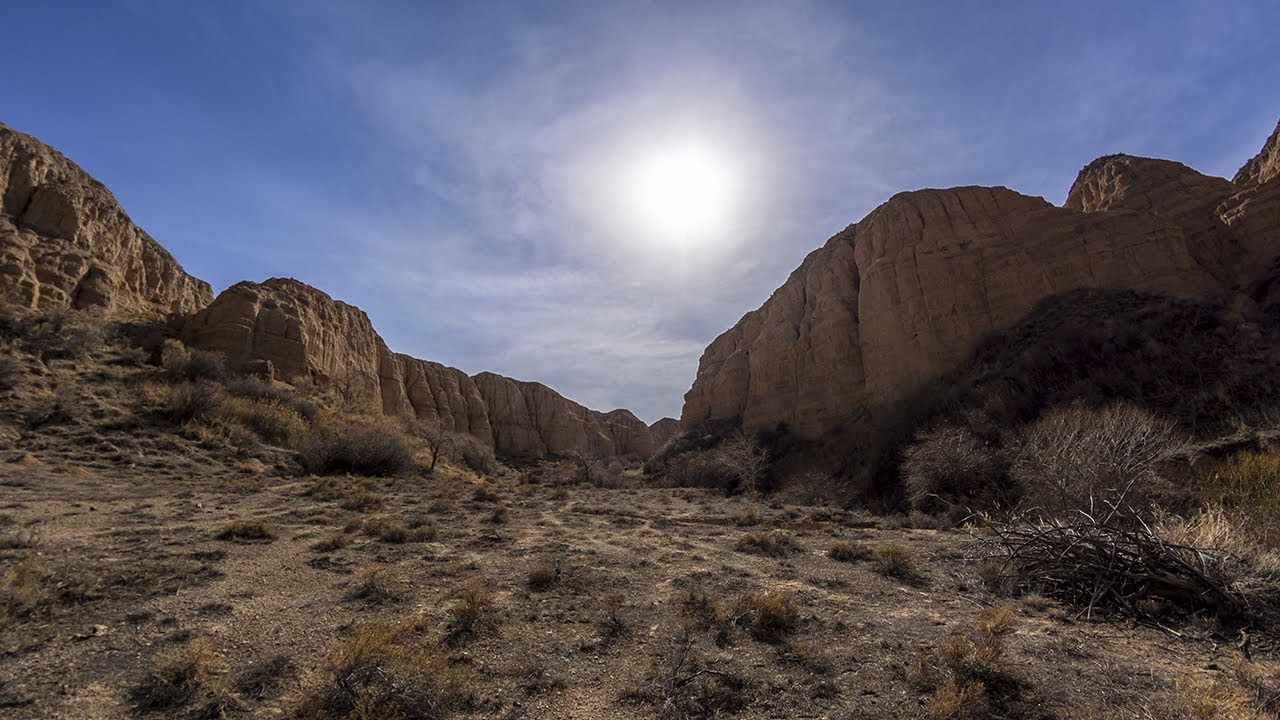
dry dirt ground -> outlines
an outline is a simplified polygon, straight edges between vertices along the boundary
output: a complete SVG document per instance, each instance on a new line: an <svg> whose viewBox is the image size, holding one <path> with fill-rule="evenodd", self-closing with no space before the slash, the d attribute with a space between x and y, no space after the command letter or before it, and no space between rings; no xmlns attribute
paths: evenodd
<svg viewBox="0 0 1280 720"><path fill-rule="evenodd" d="M1182 623L1171 632L1118 619L1088 620L1037 595L1013 601L992 594L982 583L977 542L964 530L913 529L891 519L689 489L615 489L546 483L556 473L504 470L488 478L453 466L387 479L304 476L287 451L267 446L247 455L207 445L146 414L139 381L155 374L127 355L97 363L25 360L13 390L0 394L0 718L387 717L391 706L405 717L518 718L920 718L1261 717L1180 713L1191 697L1215 697L1238 680L1242 651L1207 624ZM1253 666L1272 666L1271 647L1255 641Z"/></svg>
<svg viewBox="0 0 1280 720"><path fill-rule="evenodd" d="M354 629L378 618L414 618L464 676L469 700L458 716L482 718L647 718L676 714L757 718L914 718L929 712L929 697L910 665L934 663L955 633L971 633L982 610L1003 602L985 591L966 555L973 545L965 532L893 528L854 514L817 508L784 507L690 490L619 490L522 484L514 473L492 481L459 474L437 479L313 479L275 475L266 467L190 467L158 473L135 467L88 468L22 455L0 468L0 522L7 538L0 565L7 573L24 563L54 585L52 609L4 628L0 673L0 714L13 718L108 718L140 715L131 691L163 652L204 639L234 687L224 710L231 717L285 717L309 689L325 684L321 663ZM1090 707L1139 709L1160 701L1174 682L1211 682L1240 656L1235 648L1132 624L1080 620L1048 601L1018 601L1001 660L1007 684L991 715L1062 718ZM836 561L827 552L838 541L869 548L898 544L919 564L919 576L890 576L873 560ZM470 635L450 636L451 608L469 582L492 590L492 605ZM738 600L744 593L785 595L795 613L777 632L761 631ZM264 522L271 539L219 539L219 533L240 519ZM398 521L411 530L406 538L365 534L370 520ZM699 601L728 607L719 621L697 622ZM761 536L786 539L770 556L751 546ZM349 545L335 549L322 545L346 528ZM59 601L60 584L74 585L77 593Z"/></svg>

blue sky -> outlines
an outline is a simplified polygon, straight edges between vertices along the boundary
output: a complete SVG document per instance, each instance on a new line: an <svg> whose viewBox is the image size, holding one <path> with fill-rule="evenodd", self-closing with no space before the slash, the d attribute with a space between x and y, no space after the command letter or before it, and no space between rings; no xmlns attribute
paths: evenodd
<svg viewBox="0 0 1280 720"><path fill-rule="evenodd" d="M405 2L100 0L3 3L7 68L0 120L56 146L111 188L133 218L217 291L241 279L294 276L366 310L393 349L476 372L486 370L542 382L598 410L626 406L648 421L677 415L706 343L767 297L808 252L899 190L972 184L1002 185L1061 204L1078 169L1098 155L1120 152L1177 159L1210 174L1229 176L1260 147L1280 116L1280 68L1274 31L1280 24L1280 2L719 2ZM734 198L721 222L678 247L633 216L622 178L644 153L681 141L712 146L733 178Z"/></svg>

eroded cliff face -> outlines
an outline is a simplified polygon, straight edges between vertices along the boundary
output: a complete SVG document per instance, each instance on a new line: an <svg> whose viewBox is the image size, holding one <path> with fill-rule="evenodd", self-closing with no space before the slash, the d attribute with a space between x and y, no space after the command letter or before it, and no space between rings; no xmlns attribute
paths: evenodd
<svg viewBox="0 0 1280 720"><path fill-rule="evenodd" d="M194 312L212 301L211 286L187 274L175 259L146 233L131 222L110 191L61 154L37 140L0 124L0 299L24 307L46 310L77 309L123 318L154 318Z"/></svg>
<svg viewBox="0 0 1280 720"><path fill-rule="evenodd" d="M685 428L706 420L739 419L747 429L766 429L783 422L805 437L819 437L862 415L888 407L931 378L960 362L979 338L1022 318L1043 298L1079 288L1131 289L1230 302L1273 294L1274 262L1280 251L1280 181L1275 176L1276 136L1233 182L1205 176L1177 163L1118 155L1100 158L1081 171L1064 208L1002 188L967 187L900 193L812 253L760 309L750 312L706 349L682 413Z"/></svg>
<svg viewBox="0 0 1280 720"><path fill-rule="evenodd" d="M565 398L542 384L515 380L488 372L475 375L474 379L489 410L495 449L501 454L518 457L535 457L576 454L599 457L629 456L640 459L648 458L656 448L649 428L629 411L620 410L604 413L592 410Z"/></svg>
<svg viewBox="0 0 1280 720"><path fill-rule="evenodd" d="M189 318L182 335L191 346L222 353L233 370L261 370L263 360L270 363L276 377L289 382L304 378L324 386L335 385L349 398L391 415L410 416L441 425L445 430L470 434L505 455L533 458L574 453L599 457L628 456L647 458L655 448L649 428L626 409L604 414L572 402L545 386L483 372L473 378L460 370L390 351L364 312L294 279L273 278L262 283L241 282L225 290L206 308Z"/></svg>

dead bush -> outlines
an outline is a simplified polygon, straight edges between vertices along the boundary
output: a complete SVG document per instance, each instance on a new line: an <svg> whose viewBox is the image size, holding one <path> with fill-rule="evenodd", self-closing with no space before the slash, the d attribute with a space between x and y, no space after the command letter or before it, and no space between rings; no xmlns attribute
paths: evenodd
<svg viewBox="0 0 1280 720"><path fill-rule="evenodd" d="M173 718L178 710L182 717L214 720L226 716L226 710L234 708L234 700L227 677L227 670L223 661L203 639L195 639L182 647L166 652L159 657L143 679L132 687L128 695L139 712L164 712Z"/></svg>
<svg viewBox="0 0 1280 720"><path fill-rule="evenodd" d="M437 720L448 717L472 704L468 675L461 666L450 663L446 653L422 637L413 621L397 622L382 621L360 627L348 638L339 642L326 656L312 683L306 687L291 715L299 720L346 720L352 718L398 720Z"/></svg>
<svg viewBox="0 0 1280 720"><path fill-rule="evenodd" d="M763 480L768 469L768 455L755 438L744 431L739 430L720 443L712 452L712 456L736 482L736 489L748 492L754 492Z"/></svg>
<svg viewBox="0 0 1280 720"><path fill-rule="evenodd" d="M221 382L226 376L225 358L219 353L188 348L180 340L169 339L164 342L161 357L161 366L166 377L174 381L196 382L201 381Z"/></svg>
<svg viewBox="0 0 1280 720"><path fill-rule="evenodd" d="M412 467L413 449L407 437L395 424L385 419L352 420L327 419L316 422L298 441L299 460L308 472L320 474L347 472L366 475L383 476L402 474Z"/></svg>
<svg viewBox="0 0 1280 720"><path fill-rule="evenodd" d="M173 423L181 425L210 416L219 408L225 398L221 387L209 382L185 382L173 386L165 392L159 412L166 419Z"/></svg>
<svg viewBox="0 0 1280 720"><path fill-rule="evenodd" d="M902 481L912 507L925 512L938 512L957 505L972 508L986 508L1006 499L1004 489L1006 470L999 451L966 427L947 425L926 431L904 450L901 468Z"/></svg>
<svg viewBox="0 0 1280 720"><path fill-rule="evenodd" d="M296 676L298 669L287 654L277 653L255 662L244 668L235 679L236 688L247 697L257 700L262 700L272 695L282 683Z"/></svg>
<svg viewBox="0 0 1280 720"><path fill-rule="evenodd" d="M50 312L20 312L7 318L6 334L21 340L23 345L44 362L56 360L75 360L87 358L104 349L107 345L108 325L103 319L74 311L57 310Z"/></svg>
<svg viewBox="0 0 1280 720"><path fill-rule="evenodd" d="M1173 424L1133 405L1116 404L1100 409L1075 406L1052 411L1024 429L1014 443L1010 473L1020 492L1023 506L1051 515L1075 509L1090 511L1123 502L1144 507L1171 493L1156 474L1160 463L1186 452L1187 442L1180 437Z"/></svg>
<svg viewBox="0 0 1280 720"><path fill-rule="evenodd" d="M349 546L351 542L351 534L343 530L341 530L330 534L315 543L310 547L317 552L326 553L335 551Z"/></svg>
<svg viewBox="0 0 1280 720"><path fill-rule="evenodd" d="M432 540L439 530L433 524L422 524L412 527L398 520L386 517L368 520L360 524L361 529L364 534L376 537L385 543L399 544Z"/></svg>

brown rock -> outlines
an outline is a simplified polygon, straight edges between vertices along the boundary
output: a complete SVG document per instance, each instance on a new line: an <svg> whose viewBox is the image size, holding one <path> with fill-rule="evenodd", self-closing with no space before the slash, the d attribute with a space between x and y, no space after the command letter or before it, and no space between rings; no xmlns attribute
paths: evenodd
<svg viewBox="0 0 1280 720"><path fill-rule="evenodd" d="M1280 177L1280 121L1276 128L1265 143L1261 151L1254 157L1245 163L1231 181L1242 188L1249 188L1258 186Z"/></svg>
<svg viewBox="0 0 1280 720"><path fill-rule="evenodd" d="M649 429L652 436L655 449L659 449L674 437L681 432L681 428L679 420L669 417L665 417L650 425Z"/></svg>
<svg viewBox="0 0 1280 720"><path fill-rule="evenodd" d="M123 318L144 318L195 312L213 299L209 285L187 274L174 258L132 222L109 191L70 160L37 140L0 124L0 299L26 307L48 310L66 308L88 310Z"/></svg>
<svg viewBox="0 0 1280 720"><path fill-rule="evenodd" d="M1254 275L1280 252L1279 182L1265 180L1243 190L1222 179L1206 177L1176 162L1108 155L1083 169L1063 208L1001 188L968 187L900 193L809 255L767 302L714 341L703 354L695 382L685 398L682 423L686 428L705 420L738 419L747 429L766 429L783 422L803 436L815 437L837 429L854 418L892 406L915 388L965 357L974 343L991 330L1011 326L1043 298L1078 288L1136 289L1213 300L1231 300L1238 290L1259 287ZM1265 169L1249 176L1266 177Z"/></svg>
<svg viewBox="0 0 1280 720"><path fill-rule="evenodd" d="M231 370L246 371L259 361L270 361L277 377L288 381L304 378L326 385L340 383L343 391L371 405L378 404L380 354L385 348L365 313L354 306L343 303L312 287L292 279L273 278L261 283L241 282L225 290L207 307L188 319L183 334L187 343L195 347L223 353Z"/></svg>
<svg viewBox="0 0 1280 720"><path fill-rule="evenodd" d="M231 369L248 372L269 362L276 376L289 381L302 377L324 386L336 386L346 395L392 415L415 417L441 426L446 430L470 434L502 454L529 457L576 453L593 456L632 455L643 458L654 452L653 440L646 425L625 409L602 414L568 400L544 385L516 381L486 372L473 378L457 369L390 351L364 312L296 280L274 278L261 283L241 282L224 291L209 306L188 320L183 335L191 346L223 353Z"/></svg>

